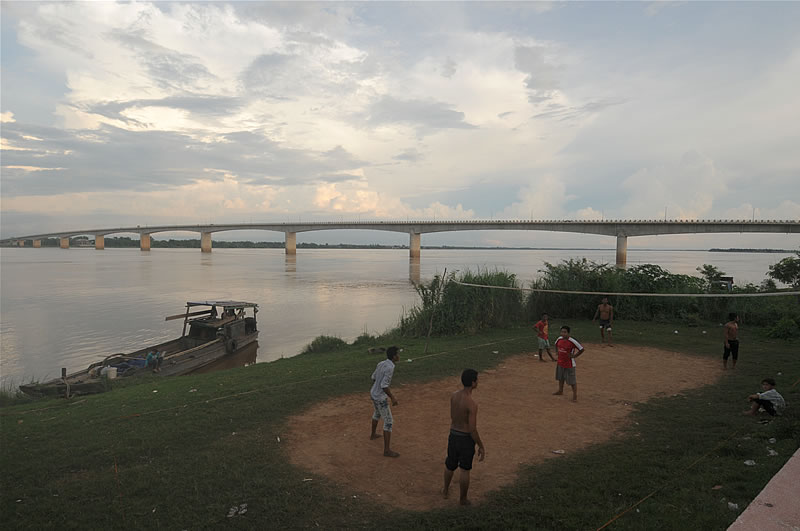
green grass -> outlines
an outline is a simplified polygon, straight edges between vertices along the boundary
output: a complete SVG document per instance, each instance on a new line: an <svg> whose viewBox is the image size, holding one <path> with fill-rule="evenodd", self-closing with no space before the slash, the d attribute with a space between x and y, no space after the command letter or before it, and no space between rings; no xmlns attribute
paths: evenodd
<svg viewBox="0 0 800 531"><path fill-rule="evenodd" d="M381 355L367 355L364 345L210 374L151 380L98 395L70 400L47 400L0 408L0 508L6 528L130 529L135 528L206 529L228 526L235 528L439 528L578 529L597 528L655 490L655 494L612 524L612 529L717 529L727 527L798 447L800 387L789 388L800 376L796 343L767 339L763 332L743 329L739 366L702 389L638 404L624 433L607 443L523 469L517 482L492 493L486 501L472 508L414 512L390 509L287 462L286 418L317 402L353 392L366 393L370 374ZM482 370L533 346L530 328L497 330L478 335L430 339L428 357L422 358L425 339L392 339L405 349L400 358L417 358L413 364L403 364L394 377L397 384L433 380L456 375L467 365ZM719 358L721 346L719 325L675 330L675 325L615 321L615 338L620 342L654 346ZM745 399L766 375L778 378L778 387L790 405L786 415L764 426L739 414L747 405ZM573 335L583 341L595 341L596 328L587 323L573 323ZM248 503L247 515L226 519L230 506ZM776 449L780 456L767 458L766 446ZM739 503L739 511L728 510L727 502ZM759 463L754 468L742 465L749 458ZM530 404L532 422L540 405ZM438 487L439 475L429 480Z"/></svg>

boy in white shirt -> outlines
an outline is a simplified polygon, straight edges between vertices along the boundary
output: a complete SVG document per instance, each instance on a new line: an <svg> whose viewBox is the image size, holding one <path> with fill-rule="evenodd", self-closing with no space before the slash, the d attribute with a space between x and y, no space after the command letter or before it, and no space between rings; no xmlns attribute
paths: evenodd
<svg viewBox="0 0 800 531"><path fill-rule="evenodd" d="M771 416L776 416L786 405L785 400L775 388L776 383L774 379L770 378L765 378L761 383L763 392L750 395L748 398L752 403L750 409L743 413L747 415L756 415L761 407Z"/></svg>
<svg viewBox="0 0 800 531"><path fill-rule="evenodd" d="M372 375L373 384L370 393L373 402L374 410L371 426L371 440L380 438L376 432L378 421L383 418L384 457L399 457L398 453L390 450L390 443L393 424L393 419L389 403L390 398L392 405L397 407L398 403L390 388L396 362L399 360L398 347L392 346L386 350L387 359L377 364L376 368Z"/></svg>

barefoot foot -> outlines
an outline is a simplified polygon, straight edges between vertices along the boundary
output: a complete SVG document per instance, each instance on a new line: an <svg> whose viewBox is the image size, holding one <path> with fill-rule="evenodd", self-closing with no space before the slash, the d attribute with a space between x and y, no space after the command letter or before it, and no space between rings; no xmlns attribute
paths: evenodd
<svg viewBox="0 0 800 531"><path fill-rule="evenodd" d="M391 451L384 451L384 456L386 457L390 457L394 458L399 457L400 454L396 452L389 450Z"/></svg>
<svg viewBox="0 0 800 531"><path fill-rule="evenodd" d="M464 506L468 506L472 504L471 503L469 499L461 499L460 501L460 505Z"/></svg>
<svg viewBox="0 0 800 531"><path fill-rule="evenodd" d="M449 495L449 491L443 488L439 490L441 494L444 499L448 499Z"/></svg>
<svg viewBox="0 0 800 531"><path fill-rule="evenodd" d="M381 436L374 433L370 435L370 440L373 440L381 438Z"/></svg>
<svg viewBox="0 0 800 531"><path fill-rule="evenodd" d="M552 393L554 395L563 395L563 392L557 392L559 391Z"/></svg>

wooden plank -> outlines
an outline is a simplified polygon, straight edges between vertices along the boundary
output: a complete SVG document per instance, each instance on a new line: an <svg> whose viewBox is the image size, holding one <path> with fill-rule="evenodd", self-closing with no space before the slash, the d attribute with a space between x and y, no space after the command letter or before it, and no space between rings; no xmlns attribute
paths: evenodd
<svg viewBox="0 0 800 531"><path fill-rule="evenodd" d="M209 310L197 311L198 312L185 313L169 316L165 318L165 321L173 320L183 318L200 315L211 314L212 310L210 308Z"/></svg>

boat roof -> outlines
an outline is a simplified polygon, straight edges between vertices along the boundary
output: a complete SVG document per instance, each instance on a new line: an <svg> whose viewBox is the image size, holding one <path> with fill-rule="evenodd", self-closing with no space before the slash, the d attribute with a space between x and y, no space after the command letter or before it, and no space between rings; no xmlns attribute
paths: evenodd
<svg viewBox="0 0 800 531"><path fill-rule="evenodd" d="M191 302L191 301L186 303L187 307L202 306L220 306L224 308L249 308L247 307L257 308L258 304L256 303L239 301L203 301Z"/></svg>

